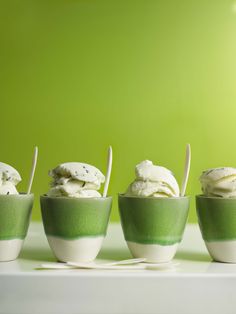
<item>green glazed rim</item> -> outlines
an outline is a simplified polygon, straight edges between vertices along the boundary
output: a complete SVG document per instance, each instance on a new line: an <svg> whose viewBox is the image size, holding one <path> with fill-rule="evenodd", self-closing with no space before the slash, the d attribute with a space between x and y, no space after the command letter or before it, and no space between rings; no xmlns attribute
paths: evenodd
<svg viewBox="0 0 236 314"><path fill-rule="evenodd" d="M130 198L141 199L162 200L168 200L185 199L189 199L192 197L189 195L182 196L176 197L156 197L150 196L152 197L141 196L127 195L124 193L117 193L118 197Z"/></svg>
<svg viewBox="0 0 236 314"><path fill-rule="evenodd" d="M112 196L105 197L87 198L54 197L50 197L43 194L40 198L41 210L44 228L46 235L58 237L68 240L78 239L84 237L91 237L104 236L106 235L112 204Z"/></svg>
<svg viewBox="0 0 236 314"><path fill-rule="evenodd" d="M25 238L27 233L31 215L32 207L33 207L34 195L30 194L20 193L21 194L0 195L0 240L23 239Z"/></svg>
<svg viewBox="0 0 236 314"><path fill-rule="evenodd" d="M200 194L195 196L197 198L212 199L217 200L221 200L227 202L227 201L236 200L236 197L224 198L225 197L215 196L208 196L203 194Z"/></svg>
<svg viewBox="0 0 236 314"><path fill-rule="evenodd" d="M217 241L229 241L236 240L236 198L230 198L214 197L202 195L196 195L196 208L198 219L199 224L203 239L208 242Z"/></svg>
<svg viewBox="0 0 236 314"><path fill-rule="evenodd" d="M120 217L125 239L127 241L143 244L148 244L171 245L178 243L182 240L182 238L188 215L190 196L164 198L127 196L123 194L118 194L119 208Z"/></svg>

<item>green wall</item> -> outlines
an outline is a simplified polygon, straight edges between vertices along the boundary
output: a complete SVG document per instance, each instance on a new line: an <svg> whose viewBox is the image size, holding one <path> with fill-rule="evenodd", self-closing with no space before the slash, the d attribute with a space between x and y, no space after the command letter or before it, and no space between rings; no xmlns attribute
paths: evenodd
<svg viewBox="0 0 236 314"><path fill-rule="evenodd" d="M72 161L84 161L95 165L105 172L107 146L112 144L114 152L114 167L110 191L115 197L112 218L117 221L116 193L125 190L134 175L134 165L144 159L149 159L172 170L180 182L183 170L185 143L190 142L192 147L192 164L188 192L191 196L200 192L198 177L203 169L223 165L236 166L236 62L236 7L233 1L223 0L171 0L118 0L71 0L43 1L8 0L0 2L0 71L1 161L6 162L17 168L22 175L23 181L19 186L20 190L26 189L34 144L39 146L39 160L33 190L36 196L33 218L40 219L38 196L47 191L49 181L48 170L61 162ZM196 221L194 202L192 201L190 221Z"/></svg>

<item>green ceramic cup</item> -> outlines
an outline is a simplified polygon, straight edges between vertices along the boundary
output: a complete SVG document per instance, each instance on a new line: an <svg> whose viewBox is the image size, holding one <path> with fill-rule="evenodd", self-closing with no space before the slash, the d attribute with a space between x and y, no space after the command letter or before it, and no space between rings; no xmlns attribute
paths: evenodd
<svg viewBox="0 0 236 314"><path fill-rule="evenodd" d="M32 209L33 205L34 195L32 194L17 194L15 195L0 195L0 261L8 261L15 260L18 256L20 252L25 238L27 234Z"/></svg>
<svg viewBox="0 0 236 314"><path fill-rule="evenodd" d="M112 197L88 198L51 197L45 196L41 196L40 200L44 229L50 246L54 254L59 261L68 262L88 262L94 260L99 252L104 238L106 234L112 203Z"/></svg>
<svg viewBox="0 0 236 314"><path fill-rule="evenodd" d="M157 263L170 261L175 255L178 245L182 238L188 215L190 198L188 196L184 197L161 198L149 197L140 197L126 196L123 194L119 194L119 210L124 236L128 246L133 256L136 257L146 258L147 262Z"/></svg>
<svg viewBox="0 0 236 314"><path fill-rule="evenodd" d="M232 263L236 263L236 198L230 198L210 197L202 195L196 195L196 207L200 229L207 248L211 256L215 261Z"/></svg>

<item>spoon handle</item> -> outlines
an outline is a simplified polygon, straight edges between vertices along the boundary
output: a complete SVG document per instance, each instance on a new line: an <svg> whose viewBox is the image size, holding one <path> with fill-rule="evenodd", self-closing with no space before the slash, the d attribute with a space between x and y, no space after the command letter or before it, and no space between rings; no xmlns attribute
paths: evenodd
<svg viewBox="0 0 236 314"><path fill-rule="evenodd" d="M90 269L107 270L132 270L145 269L145 265L124 265L109 265L103 264L85 263L81 263L67 262L67 265L82 269Z"/></svg>
<svg viewBox="0 0 236 314"><path fill-rule="evenodd" d="M40 268L49 269L68 269L75 268L74 266L70 266L64 263L43 263L45 264L41 264L40 267Z"/></svg>
<svg viewBox="0 0 236 314"><path fill-rule="evenodd" d="M146 260L146 258L133 258L135 259L130 259L118 261L117 261L112 262L108 263L103 264L109 266L118 265L122 265L137 264L143 262L147 261Z"/></svg>
<svg viewBox="0 0 236 314"><path fill-rule="evenodd" d="M112 158L113 156L112 152L112 148L110 145L108 149L107 166L106 177L104 187L103 193L103 197L106 197L107 195L110 179L112 166Z"/></svg>
<svg viewBox="0 0 236 314"><path fill-rule="evenodd" d="M34 177L35 170L36 168L38 153L38 147L36 146L34 150L34 154L32 162L32 166L31 170L30 177L28 185L27 194L30 194L33 181Z"/></svg>
<svg viewBox="0 0 236 314"><path fill-rule="evenodd" d="M190 144L187 144L186 149L185 165L184 170L184 174L182 183L180 196L184 196L185 194L186 189L189 175L191 160L191 149Z"/></svg>

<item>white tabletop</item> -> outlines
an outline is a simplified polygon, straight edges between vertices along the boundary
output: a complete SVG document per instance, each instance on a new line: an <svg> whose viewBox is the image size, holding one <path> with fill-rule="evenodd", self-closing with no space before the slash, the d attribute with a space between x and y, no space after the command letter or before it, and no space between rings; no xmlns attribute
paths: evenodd
<svg viewBox="0 0 236 314"><path fill-rule="evenodd" d="M174 261L179 264L173 269L169 270L83 270L37 270L41 263L56 261L50 250L41 223L31 223L28 235L19 259L15 261L0 263L0 314L32 314L36 313L53 314L86 314L90 313L97 314L124 314L128 313L141 314L200 314L236 314L236 300L235 296L236 284L236 264L227 264L212 262L206 250L197 225L187 225L184 237ZM120 225L116 224L110 224L107 236L98 259L115 260L127 259L131 257L123 237Z"/></svg>

